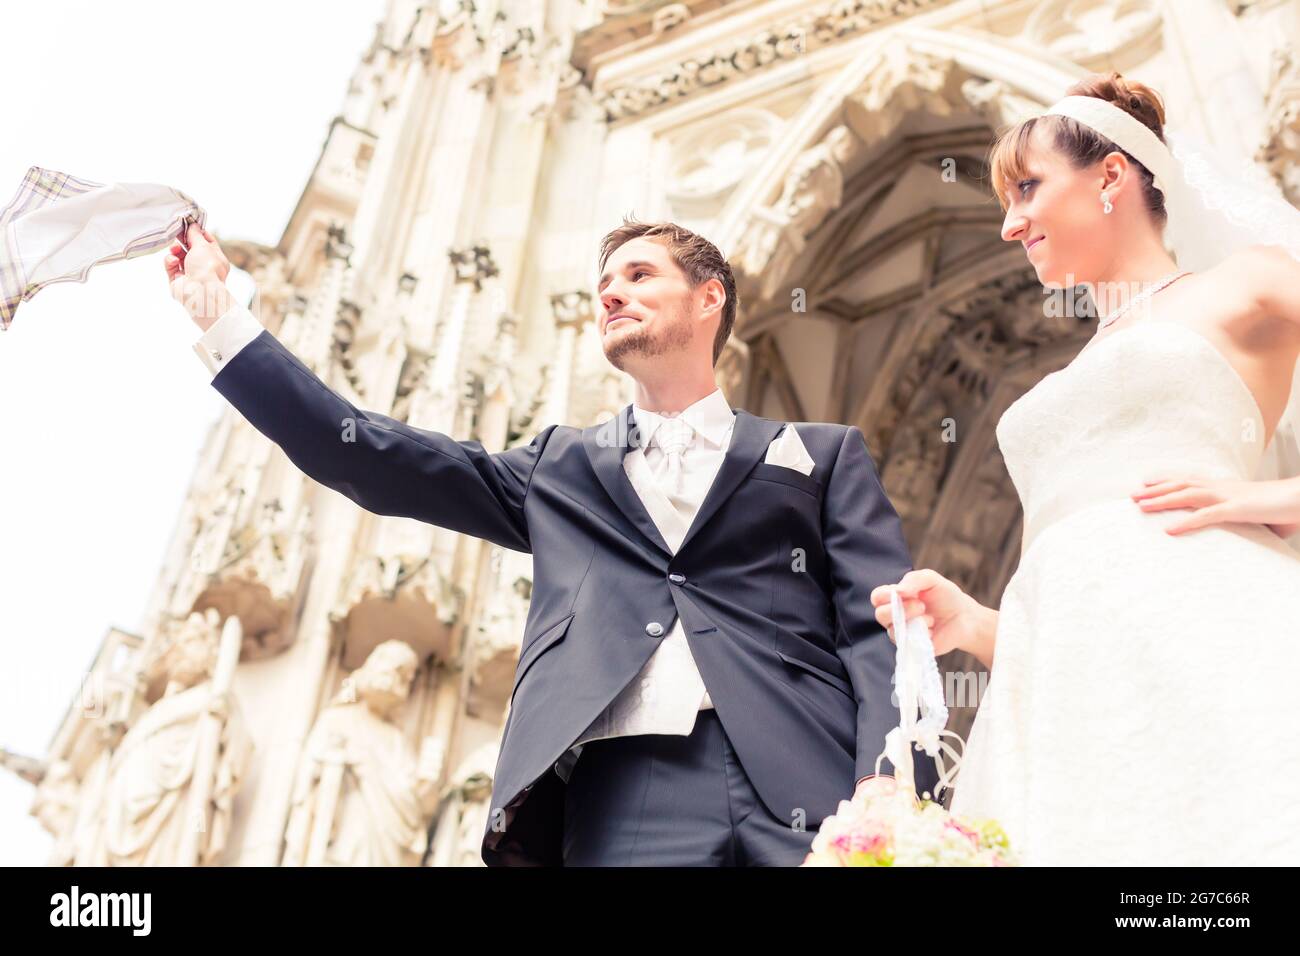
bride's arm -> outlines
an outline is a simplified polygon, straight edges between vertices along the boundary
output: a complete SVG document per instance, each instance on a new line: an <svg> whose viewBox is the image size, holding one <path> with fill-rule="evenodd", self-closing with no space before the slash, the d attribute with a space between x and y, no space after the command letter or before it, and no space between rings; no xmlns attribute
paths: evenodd
<svg viewBox="0 0 1300 956"><path fill-rule="evenodd" d="M1166 534L1179 535L1215 524L1236 522L1261 524L1285 539L1300 531L1300 476L1249 480L1170 475L1150 476L1131 496L1142 511L1189 510L1190 515L1165 527ZM1251 320L1247 326L1256 331L1264 321L1270 324L1270 332L1278 328L1276 321L1282 319L1300 329L1300 262L1280 246L1256 245L1238 251L1220 265L1246 297L1242 312ZM1288 420L1297 397L1293 396L1274 434L1274 446L1283 436L1284 430L1297 424ZM1295 373L1287 373L1289 386Z"/></svg>
<svg viewBox="0 0 1300 956"><path fill-rule="evenodd" d="M1250 296L1255 310L1262 317L1280 318L1300 326L1300 262L1281 246L1269 245L1255 245L1242 250L1224 262L1233 276L1242 283Z"/></svg>
<svg viewBox="0 0 1300 956"><path fill-rule="evenodd" d="M962 648L973 656L991 672L993 665L999 611L976 603L976 625L974 637Z"/></svg>
<svg viewBox="0 0 1300 956"><path fill-rule="evenodd" d="M895 640L890 592L896 587L902 600L904 614L909 621L924 616L936 657L957 649L971 654L986 667L992 668L998 620L998 610L983 606L952 581L933 569L925 568L908 571L895 585L881 585L874 589L870 596L878 622L887 629L891 640Z"/></svg>

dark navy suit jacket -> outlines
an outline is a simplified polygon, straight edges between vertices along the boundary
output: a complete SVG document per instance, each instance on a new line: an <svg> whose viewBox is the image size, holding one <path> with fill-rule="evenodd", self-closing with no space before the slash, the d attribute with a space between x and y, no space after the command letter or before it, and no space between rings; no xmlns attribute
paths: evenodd
<svg viewBox="0 0 1300 956"><path fill-rule="evenodd" d="M811 829L853 793L856 780L870 773L899 714L891 696L894 647L875 618L869 594L878 585L897 582L912 566L898 518L883 490L860 428L840 424L795 423L815 466L810 475L762 460L784 424L739 411L726 457L679 550L672 554L626 476L622 460L636 434L631 405L602 425L584 428L548 425L529 444L490 454L477 441L460 441L354 406L329 388L266 330L220 369L212 385L304 473L376 514L414 518L533 555L534 580L481 853L487 865L559 865L564 783L552 766L636 673L681 616L690 648L721 722L758 794L776 818ZM933 790L937 781L931 761L917 754L917 790ZM349 421L355 422L353 440L341 440Z"/></svg>

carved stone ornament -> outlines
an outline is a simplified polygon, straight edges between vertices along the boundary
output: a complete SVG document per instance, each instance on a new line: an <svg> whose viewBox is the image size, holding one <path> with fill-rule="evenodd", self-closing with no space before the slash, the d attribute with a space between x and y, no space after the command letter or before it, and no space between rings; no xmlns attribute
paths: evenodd
<svg viewBox="0 0 1300 956"><path fill-rule="evenodd" d="M762 69L778 61L794 59L888 23L906 19L948 2L950 0L890 0L886 2L854 2L835 0L828 3L811 4L794 16L771 27L715 50L701 53L659 69L653 73L603 91L600 101L610 122L629 118Z"/></svg>
<svg viewBox="0 0 1300 956"><path fill-rule="evenodd" d="M1300 205L1300 57L1291 49L1279 47L1272 53L1265 132L1255 158L1265 166L1278 182L1284 193L1293 204Z"/></svg>

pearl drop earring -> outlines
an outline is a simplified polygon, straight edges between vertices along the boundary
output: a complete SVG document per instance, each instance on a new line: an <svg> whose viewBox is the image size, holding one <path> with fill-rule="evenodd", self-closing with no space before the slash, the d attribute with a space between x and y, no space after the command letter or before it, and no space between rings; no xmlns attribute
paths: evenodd
<svg viewBox="0 0 1300 956"><path fill-rule="evenodd" d="M1114 210L1108 194L1102 192L1101 197L1103 204L1103 210L1104 214L1109 214Z"/></svg>

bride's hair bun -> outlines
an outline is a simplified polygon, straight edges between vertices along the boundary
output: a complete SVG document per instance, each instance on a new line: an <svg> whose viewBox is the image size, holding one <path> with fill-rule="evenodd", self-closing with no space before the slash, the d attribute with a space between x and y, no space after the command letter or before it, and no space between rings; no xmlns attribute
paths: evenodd
<svg viewBox="0 0 1300 956"><path fill-rule="evenodd" d="M1111 152L1120 152L1128 158L1141 180L1143 201L1157 227L1162 229L1167 219L1163 193L1155 187L1153 174L1133 156L1091 128L1066 117L1054 114L1049 116L1032 117L1003 132L998 138L991 152L990 167L999 202L1006 208L1006 193L1027 176L1027 157L1031 132L1038 123L1049 123L1053 144L1077 170L1099 161ZM1089 96L1105 100L1125 111L1149 128L1163 143L1164 139L1165 106L1155 89L1112 72L1105 74L1094 74L1075 84L1066 91L1066 95Z"/></svg>
<svg viewBox="0 0 1300 956"><path fill-rule="evenodd" d="M1137 81L1127 80L1117 72L1106 74L1095 74L1077 83L1068 90L1066 95L1088 96L1105 100L1127 112L1145 125L1163 141L1163 129L1165 122L1165 110L1163 100L1154 89Z"/></svg>

